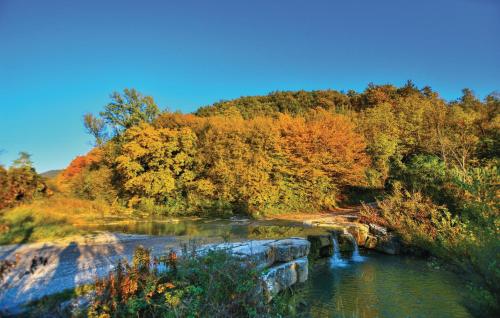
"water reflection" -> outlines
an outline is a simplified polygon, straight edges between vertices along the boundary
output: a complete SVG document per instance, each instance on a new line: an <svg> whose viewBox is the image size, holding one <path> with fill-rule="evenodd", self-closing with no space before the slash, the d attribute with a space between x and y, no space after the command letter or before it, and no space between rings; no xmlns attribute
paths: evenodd
<svg viewBox="0 0 500 318"><path fill-rule="evenodd" d="M449 272L430 269L423 260L405 257L386 256L374 253L363 255L363 262L355 262L351 254L342 255L345 261L344 266L331 266L331 260L317 263L310 272L310 277L304 288L305 297L309 304L309 312L312 317L364 317L368 318L377 317L471 317L461 303L462 295L458 292L464 288L463 283L455 276Z"/></svg>
<svg viewBox="0 0 500 318"><path fill-rule="evenodd" d="M311 234L318 234L325 233L323 229L306 227L299 223L279 220L273 221L268 220L264 221L243 219L230 220L216 219L201 219L197 220L183 219L156 219L152 220L111 220L100 224L86 225L85 228L91 230L102 230L114 232L154 235L175 236L179 236L191 238L214 238L231 240L256 239L275 239L289 237L305 237Z"/></svg>

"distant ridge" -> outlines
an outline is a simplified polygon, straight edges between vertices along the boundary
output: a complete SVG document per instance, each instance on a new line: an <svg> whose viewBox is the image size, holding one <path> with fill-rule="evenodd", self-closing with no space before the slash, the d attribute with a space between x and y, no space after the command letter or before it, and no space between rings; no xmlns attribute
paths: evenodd
<svg viewBox="0 0 500 318"><path fill-rule="evenodd" d="M49 179L54 178L60 173L64 170L62 169L58 169L60 170L51 170L41 173L40 175L44 177Z"/></svg>

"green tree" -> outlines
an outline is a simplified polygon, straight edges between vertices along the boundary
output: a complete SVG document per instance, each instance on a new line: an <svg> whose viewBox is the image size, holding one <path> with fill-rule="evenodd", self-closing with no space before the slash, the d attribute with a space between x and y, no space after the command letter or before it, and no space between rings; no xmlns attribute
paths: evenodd
<svg viewBox="0 0 500 318"><path fill-rule="evenodd" d="M99 147L105 142L106 138L106 125L104 119L97 117L90 113L84 114L84 126L87 132L94 137L95 141L95 145Z"/></svg>
<svg viewBox="0 0 500 318"><path fill-rule="evenodd" d="M25 152L20 152L19 155L19 157L13 161L12 169L13 168L20 168L32 170L33 168L33 161L31 160L31 156L29 153Z"/></svg>
<svg viewBox="0 0 500 318"><path fill-rule="evenodd" d="M141 122L152 123L159 114L160 112L158 107L151 96L145 96L134 89L124 89L123 94L115 92L111 95L112 102L107 104L104 111L99 114L102 117L106 124L110 125L115 134L120 134L125 130L141 123Z"/></svg>

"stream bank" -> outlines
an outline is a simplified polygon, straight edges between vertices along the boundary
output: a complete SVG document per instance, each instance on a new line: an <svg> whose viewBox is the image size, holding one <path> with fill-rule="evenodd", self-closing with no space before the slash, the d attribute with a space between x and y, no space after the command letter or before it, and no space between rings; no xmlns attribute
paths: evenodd
<svg viewBox="0 0 500 318"><path fill-rule="evenodd" d="M409 316L432 317L470 317L461 302L465 285L457 276L444 270L438 270L428 266L425 260L399 255L386 255L360 246L358 258L349 245L338 238L339 254L328 254L311 264L307 281L300 287L312 317L336 316L399 317L414 313ZM138 244L152 249L152 254L157 255L184 242L194 239L209 243L223 242L226 238L234 242L247 240L276 239L286 237L305 237L329 234L329 227L305 225L303 221L266 220L262 221L244 219L222 220L177 220L173 221L153 219L129 222L109 223L103 228L96 228L92 230L114 230L114 233L101 233L95 236L62 241L58 243L37 243L20 246L0 247L0 258L13 257L16 252L25 252L29 255L36 255L39 251L52 256L50 265L38 268L36 274L23 277L19 283L26 283L29 288L18 286L0 296L0 304L19 304L37 294L49 294L53 292L46 284L55 281L57 286L73 286L93 277L96 273L109 271L119 258L130 257ZM29 270L31 260L27 257L23 266ZM342 231L346 239L350 236Z"/></svg>

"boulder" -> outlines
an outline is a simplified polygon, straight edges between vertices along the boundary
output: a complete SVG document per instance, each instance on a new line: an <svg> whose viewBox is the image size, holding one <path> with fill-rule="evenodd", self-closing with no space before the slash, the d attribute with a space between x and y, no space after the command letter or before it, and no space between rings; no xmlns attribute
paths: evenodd
<svg viewBox="0 0 500 318"><path fill-rule="evenodd" d="M364 247L370 249L375 249L377 245L377 241L378 241L377 237L372 235L368 235L364 244Z"/></svg>
<svg viewBox="0 0 500 318"><path fill-rule="evenodd" d="M385 236L378 237L377 244L375 248L378 251L388 254L395 255L400 253L401 249L401 243L398 237L395 236L391 234L389 234Z"/></svg>
<svg viewBox="0 0 500 318"><path fill-rule="evenodd" d="M350 252L354 251L353 236L349 233L343 233L338 236L339 250L342 252Z"/></svg>
<svg viewBox="0 0 500 318"><path fill-rule="evenodd" d="M286 263L271 267L263 274L262 279L265 293L269 302L276 294L277 294L281 291L285 290L295 284L305 282L308 277L308 260L306 256Z"/></svg>
<svg viewBox="0 0 500 318"><path fill-rule="evenodd" d="M366 240L369 234L369 226L365 224L359 223L353 223L346 228L347 232L351 234L354 238L359 246L364 246Z"/></svg>
<svg viewBox="0 0 500 318"><path fill-rule="evenodd" d="M267 268L277 262L286 262L306 256L309 254L310 242L302 238L288 238L290 239L270 240L252 240L245 242L214 244L205 246L197 252L202 254L212 249L224 250L233 255L239 258L243 261L247 261L255 263L258 268Z"/></svg>
<svg viewBox="0 0 500 318"><path fill-rule="evenodd" d="M309 255L314 258L327 257L333 255L333 243L331 235L327 234L321 235L311 235L307 236L307 239L310 243L310 251Z"/></svg>
<svg viewBox="0 0 500 318"><path fill-rule="evenodd" d="M264 269L261 279L263 287L256 292L264 292L269 302L278 292L288 288L297 283L301 283L306 281L308 277L308 256L311 243L303 238L287 238L289 239L271 240L254 240L245 242L214 244L208 245L199 250L199 253L206 253L211 250L223 250L239 258L244 262L248 261L256 264L257 268ZM320 245L328 244L324 237L318 240Z"/></svg>
<svg viewBox="0 0 500 318"><path fill-rule="evenodd" d="M376 224L372 223L370 223L369 226L370 233L377 236L384 236L388 233L386 228Z"/></svg>
<svg viewBox="0 0 500 318"><path fill-rule="evenodd" d="M259 268L265 268L271 266L275 261L275 254L271 247L264 242L254 241L249 241L248 243L243 245L234 247L229 249L228 252L244 261L248 261L254 263Z"/></svg>
<svg viewBox="0 0 500 318"><path fill-rule="evenodd" d="M272 247L270 248L274 251L275 257L275 262L286 262L300 258L308 255L309 253L310 245L309 241L305 240L301 238L291 238L289 239L284 239L273 242L265 245Z"/></svg>

